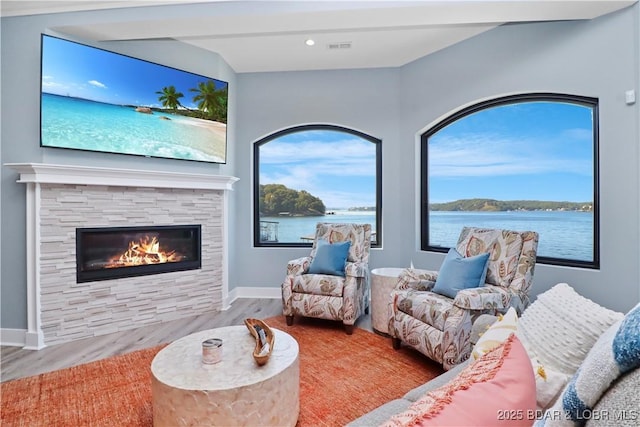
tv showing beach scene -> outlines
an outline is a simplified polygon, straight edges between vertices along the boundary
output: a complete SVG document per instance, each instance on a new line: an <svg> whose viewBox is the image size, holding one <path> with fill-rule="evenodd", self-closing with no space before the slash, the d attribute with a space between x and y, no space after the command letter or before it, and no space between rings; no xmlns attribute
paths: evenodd
<svg viewBox="0 0 640 427"><path fill-rule="evenodd" d="M41 56L41 114L40 118L41 146L215 163L226 163L228 83L223 81L59 38L43 34Z"/></svg>

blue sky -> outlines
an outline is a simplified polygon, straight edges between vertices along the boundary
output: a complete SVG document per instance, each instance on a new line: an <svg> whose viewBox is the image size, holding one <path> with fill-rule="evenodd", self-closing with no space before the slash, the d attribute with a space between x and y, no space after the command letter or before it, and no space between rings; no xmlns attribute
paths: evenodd
<svg viewBox="0 0 640 427"><path fill-rule="evenodd" d="M260 146L260 184L279 183L296 190L305 190L322 200L327 208L343 208L369 206L375 206L375 187L376 171L375 144L351 134L329 130L315 130L287 134Z"/></svg>
<svg viewBox="0 0 640 427"><path fill-rule="evenodd" d="M588 202L593 201L593 142L591 109L580 105L552 102L532 102L500 106L467 116L442 129L429 139L429 201L437 203L469 198L489 198L501 200L538 200ZM317 130L287 134L260 147L260 184L279 183L297 190L305 190L322 199L328 208L341 208L375 205L375 145L350 134L334 131Z"/></svg>
<svg viewBox="0 0 640 427"><path fill-rule="evenodd" d="M465 117L440 130L429 139L429 200L436 203L471 198L488 198L502 200L540 200L585 202L593 200L593 150L592 113L590 108L574 104L551 102L530 102L501 106L481 111Z"/></svg>
<svg viewBox="0 0 640 427"><path fill-rule="evenodd" d="M49 36L43 36L42 57L42 91L49 93L82 98L119 105L160 106L156 92L167 86L172 85L185 95L179 101L188 108L195 108L192 98L197 94L188 90L196 87L199 82L214 80L218 89L223 88L226 83L210 78L95 48Z"/></svg>

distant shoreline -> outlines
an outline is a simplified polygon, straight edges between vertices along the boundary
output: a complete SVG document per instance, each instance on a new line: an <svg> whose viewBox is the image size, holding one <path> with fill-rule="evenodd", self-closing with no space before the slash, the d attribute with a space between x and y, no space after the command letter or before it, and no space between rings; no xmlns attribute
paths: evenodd
<svg viewBox="0 0 640 427"><path fill-rule="evenodd" d="M458 211L465 212L485 212L532 211L563 211L586 212L593 212L593 202L581 202L529 200L507 200L485 199L461 199L456 201L441 203L432 203L428 206L430 211L447 211L454 212Z"/></svg>

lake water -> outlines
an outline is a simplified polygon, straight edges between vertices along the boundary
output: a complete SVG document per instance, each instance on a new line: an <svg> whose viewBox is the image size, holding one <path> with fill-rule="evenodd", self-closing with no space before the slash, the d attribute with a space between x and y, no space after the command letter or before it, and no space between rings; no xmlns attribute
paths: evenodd
<svg viewBox="0 0 640 427"><path fill-rule="evenodd" d="M593 214L589 212L548 211L528 211L526 212L431 212L430 217L430 239L432 244L448 247L455 246L462 226L471 226L517 230L530 230L539 232L538 256L540 256L589 261L593 261ZM280 242L301 242L301 236L313 236L317 222L340 222L371 223L375 231L374 212L335 211L335 215L328 215L316 217L264 217L260 220L278 222L278 238Z"/></svg>
<svg viewBox="0 0 640 427"><path fill-rule="evenodd" d="M431 243L448 247L455 246L462 226L473 226L491 228L499 228L524 231L537 231L539 235L538 255L540 256L589 261L593 261L593 213L589 212L557 211L529 211L525 212L430 212L430 237Z"/></svg>
<svg viewBox="0 0 640 427"><path fill-rule="evenodd" d="M299 243L304 241L301 237L309 236L314 237L317 222L340 223L370 223L372 226L372 231L375 231L375 212L363 212L341 211L337 210L333 215L306 217L261 217L260 221L270 221L278 223L278 241L282 243Z"/></svg>
<svg viewBox="0 0 640 427"><path fill-rule="evenodd" d="M44 145L89 150L204 161L222 162L225 147L224 138L220 141L218 136L207 126L205 121L179 116L160 113L148 114L136 112L134 108L44 93L42 97L42 140ZM160 120L161 115L171 120Z"/></svg>

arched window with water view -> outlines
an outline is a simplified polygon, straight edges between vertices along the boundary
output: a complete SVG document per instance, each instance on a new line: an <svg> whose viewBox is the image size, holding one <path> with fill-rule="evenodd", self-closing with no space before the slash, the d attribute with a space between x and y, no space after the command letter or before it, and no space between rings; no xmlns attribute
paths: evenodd
<svg viewBox="0 0 640 427"><path fill-rule="evenodd" d="M463 109L430 128L421 138L421 250L444 252L455 245L461 229L465 226L537 231L539 235L538 262L557 265L599 268L598 192L598 116L597 99L570 95L550 94L523 94L486 101Z"/></svg>
<svg viewBox="0 0 640 427"><path fill-rule="evenodd" d="M315 232L315 226L319 222L369 223L372 227L372 247L381 246L381 141L361 132L333 125L306 125L291 128L269 135L254 144L254 246L311 246Z"/></svg>

